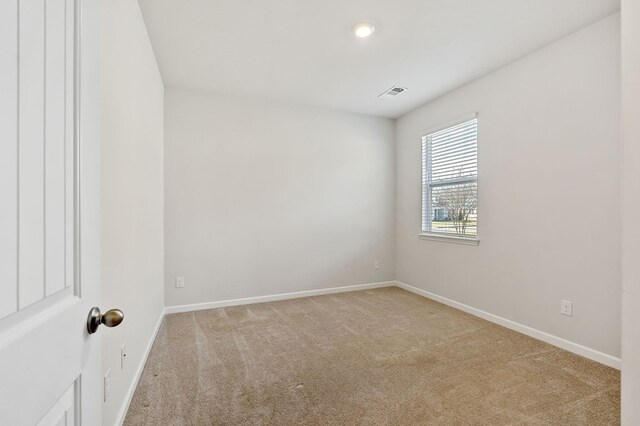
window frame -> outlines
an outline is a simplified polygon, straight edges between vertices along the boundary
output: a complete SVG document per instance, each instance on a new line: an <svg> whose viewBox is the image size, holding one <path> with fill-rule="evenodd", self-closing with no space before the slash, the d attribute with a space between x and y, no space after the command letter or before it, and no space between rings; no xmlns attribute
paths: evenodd
<svg viewBox="0 0 640 426"><path fill-rule="evenodd" d="M423 130L420 136L421 182L421 201L420 232L418 235L420 239L476 246L479 245L480 240L479 213L480 209L479 184L479 136L480 132L479 127L478 113L474 112ZM428 178L425 174L428 174L431 167L431 159L429 153L428 140L428 136L435 133L464 123L476 119L476 175L473 177L462 177L459 179L449 180L445 183L436 184L435 186L442 186L460 183L465 183L476 182L477 199L476 215L477 219L476 230L476 235L464 235L441 232L433 232L431 227L425 227L425 208L429 212L426 217L429 217L432 213L432 187L429 183ZM425 150L427 150L426 166L424 163ZM433 218L428 222L430 226L433 220Z"/></svg>

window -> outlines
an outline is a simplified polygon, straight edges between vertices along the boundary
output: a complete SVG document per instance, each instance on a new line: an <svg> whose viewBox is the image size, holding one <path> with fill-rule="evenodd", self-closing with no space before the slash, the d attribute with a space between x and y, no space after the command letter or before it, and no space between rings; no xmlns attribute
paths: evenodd
<svg viewBox="0 0 640 426"><path fill-rule="evenodd" d="M422 232L427 234L459 237L473 239L477 237L478 222L477 217L477 117L469 120L425 135L422 139Z"/></svg>

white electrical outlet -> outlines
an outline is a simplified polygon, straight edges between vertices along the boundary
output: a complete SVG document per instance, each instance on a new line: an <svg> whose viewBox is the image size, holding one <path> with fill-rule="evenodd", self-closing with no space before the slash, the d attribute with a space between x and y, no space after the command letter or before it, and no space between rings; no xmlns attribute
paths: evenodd
<svg viewBox="0 0 640 426"><path fill-rule="evenodd" d="M185 286L185 282L184 277L176 277L175 282L175 287L178 288L184 288Z"/></svg>
<svg viewBox="0 0 640 426"><path fill-rule="evenodd" d="M104 387L103 392L104 397L103 399L105 403L109 400L108 399L110 391L110 379L111 381L110 372L110 368L105 374L103 383Z"/></svg>
<svg viewBox="0 0 640 426"><path fill-rule="evenodd" d="M380 264L379 260L375 260L374 263L374 267L375 269L379 269L380 268Z"/></svg>
<svg viewBox="0 0 640 426"><path fill-rule="evenodd" d="M572 316L572 302L570 301L565 300L561 300L560 313L567 316Z"/></svg>
<svg viewBox="0 0 640 426"><path fill-rule="evenodd" d="M123 370L125 369L127 352L126 349L126 344L123 344L121 348L121 369Z"/></svg>

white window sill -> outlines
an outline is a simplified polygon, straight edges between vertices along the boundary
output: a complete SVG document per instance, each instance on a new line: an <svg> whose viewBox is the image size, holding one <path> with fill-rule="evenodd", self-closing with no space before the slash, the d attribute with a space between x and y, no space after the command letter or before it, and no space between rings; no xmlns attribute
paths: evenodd
<svg viewBox="0 0 640 426"><path fill-rule="evenodd" d="M478 246L480 242L479 238L473 237L465 237L453 235L448 235L432 233L427 233L423 232L423 233L418 234L419 238L423 240L427 240L458 244L467 245Z"/></svg>

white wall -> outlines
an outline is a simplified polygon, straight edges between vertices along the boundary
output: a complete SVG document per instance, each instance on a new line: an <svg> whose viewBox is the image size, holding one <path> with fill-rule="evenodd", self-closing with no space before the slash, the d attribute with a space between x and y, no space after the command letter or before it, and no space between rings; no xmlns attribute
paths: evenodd
<svg viewBox="0 0 640 426"><path fill-rule="evenodd" d="M640 45L640 2L633 0L623 0L621 5L622 23L622 118L623 148L622 203L622 283L623 291L622 314L622 424L632 426L640 424L640 348L640 225L637 218L640 207Z"/></svg>
<svg viewBox="0 0 640 426"><path fill-rule="evenodd" d="M116 329L100 329L100 336L103 340L103 372L111 369L111 393L103 408L103 425L113 425L126 404L135 379L136 370L144 360L144 355L164 306L163 275L163 86L137 0L109 0L102 2L102 35L103 61L102 66L103 96L102 103L103 123L102 127L103 225L102 310L117 307L125 311L125 321ZM124 342L128 348L126 368L120 369L120 350Z"/></svg>
<svg viewBox="0 0 640 426"><path fill-rule="evenodd" d="M620 209L619 184L620 140L619 15L614 15L465 86L404 116L397 121L397 243L396 280L617 357L620 353L620 231L618 224ZM420 137L424 129L474 111L479 112L479 228L481 242L478 247L419 240L421 205L421 172ZM574 314L572 318L559 315L560 299L573 300Z"/></svg>
<svg viewBox="0 0 640 426"><path fill-rule="evenodd" d="M165 274L167 306L223 300L393 280L394 276L394 126L391 120L321 109L244 98L224 96L167 88L165 102ZM175 289L174 278L185 277L185 288ZM380 269L374 269L374 260L380 260Z"/></svg>

